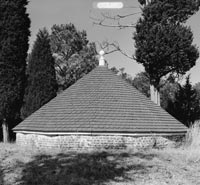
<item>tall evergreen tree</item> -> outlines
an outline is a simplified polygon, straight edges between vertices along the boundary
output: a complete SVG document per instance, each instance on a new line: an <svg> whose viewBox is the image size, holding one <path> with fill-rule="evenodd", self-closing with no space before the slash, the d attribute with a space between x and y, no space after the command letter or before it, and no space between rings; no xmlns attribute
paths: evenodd
<svg viewBox="0 0 200 185"><path fill-rule="evenodd" d="M15 1L11 0L1 0L0 3L0 125L2 122L3 134L3 139L6 143L9 139L8 131L12 126L10 121L11 119L13 123L19 115L21 106L22 105L25 86L25 79L26 60L28 48L28 38L30 34L29 28L30 26L30 20L26 11L26 5L28 4L28 0L19 0Z"/></svg>
<svg viewBox="0 0 200 185"><path fill-rule="evenodd" d="M199 0L154 0L150 1L146 0L138 0L143 5L142 12L142 16L137 23L136 27L136 31L134 35L136 51L136 58L137 62L143 64L145 71L150 75L151 95L154 90L154 86L157 91L158 92L154 93L157 97L153 98L155 102L159 104L159 86L161 78L167 75L174 76L178 74L184 75L189 69L195 65L196 60L199 56L196 46L192 44L193 40L193 34L190 28L184 24L189 17L199 10L200 2Z"/></svg>
<svg viewBox="0 0 200 185"><path fill-rule="evenodd" d="M175 94L175 100L170 100L168 104L167 111L176 118L188 127L192 125L195 121L196 120L200 118L200 106L199 101L197 98L197 91L194 89L193 88L190 82L190 78L189 75L186 79L186 83L183 86L179 85L179 89Z"/></svg>
<svg viewBox="0 0 200 185"><path fill-rule="evenodd" d="M28 78L28 82L24 99L24 103L21 113L22 111L22 118L25 118L45 104L49 101L56 96L57 89L57 85L54 64L54 59L52 56L50 46L50 42L48 30L44 29L39 31L31 53L29 58L27 72Z"/></svg>

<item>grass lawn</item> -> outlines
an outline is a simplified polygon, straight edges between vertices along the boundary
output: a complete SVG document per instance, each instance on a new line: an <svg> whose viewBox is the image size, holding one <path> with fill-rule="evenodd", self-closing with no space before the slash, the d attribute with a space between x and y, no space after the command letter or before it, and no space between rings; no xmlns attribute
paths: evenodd
<svg viewBox="0 0 200 185"><path fill-rule="evenodd" d="M81 153L54 152L44 153L25 149L17 147L15 144L0 144L0 185L135 185L164 185L168 184L173 185L200 185L200 151L192 149L185 149L181 148L177 149L150 150L132 151L97 151Z"/></svg>

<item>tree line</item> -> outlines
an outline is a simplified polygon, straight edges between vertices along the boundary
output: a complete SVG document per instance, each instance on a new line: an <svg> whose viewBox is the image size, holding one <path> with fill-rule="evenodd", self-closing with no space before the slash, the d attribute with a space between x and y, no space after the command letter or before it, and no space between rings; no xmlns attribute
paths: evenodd
<svg viewBox="0 0 200 185"><path fill-rule="evenodd" d="M5 0L0 2L0 86L0 124L3 128L0 132L0 141L2 138L4 142L8 142L14 136L11 129L57 95L74 83L80 78L91 71L98 63L96 56L97 54L95 44L91 42L87 39L87 35L85 31L79 31L72 23L59 25L53 25L50 34L45 27L38 31L31 52L28 54L30 30L30 20L26 8L28 1L26 0L21 0L14 2Z"/></svg>
<svg viewBox="0 0 200 185"><path fill-rule="evenodd" d="M122 29L131 29L133 32L133 36L135 51L134 53L130 54L123 50L117 42L111 42L106 41L102 44L102 48L107 48L107 53L111 53L115 51L121 52L125 56L143 65L150 78L150 99L160 106L160 88L163 78L169 80L176 79L186 74L196 63L199 56L199 52L197 46L193 44L193 34L191 28L186 24L188 19L198 11L200 6L200 0L175 0L177 1L169 0L138 0L140 6L136 7L129 7L130 12L125 14L113 13L112 14L106 13L101 13L99 18L93 18L94 24L100 26ZM140 12L141 15L137 22L132 22L130 18L134 16Z"/></svg>
<svg viewBox="0 0 200 185"><path fill-rule="evenodd" d="M175 1L171 0L139 0L139 2L142 7L142 15L137 22L133 38L135 41L135 49L136 47L135 55L136 61L144 66L146 72L149 78L151 99L156 103L164 108L172 115L188 127L192 125L196 119L200 119L200 109L198 93L190 83L190 76L186 77L186 81L184 85L180 85L179 83L171 83L176 81L194 66L199 56L199 52L197 46L193 44L193 34L191 28L186 25L186 21L199 10L200 4L200 0L179 0ZM175 89L170 94L170 90L174 86ZM173 93L174 97L170 97Z"/></svg>
<svg viewBox="0 0 200 185"><path fill-rule="evenodd" d="M93 19L96 25L108 27L116 27L120 29L131 29L136 28L133 32L133 37L135 49L135 54L132 56L128 55L118 44L105 42L106 44L102 46L108 49L108 54L114 51L118 51L126 56L134 60L138 63L143 65L145 72L140 73L133 81L122 69L120 71L122 78L129 82L150 98L157 104L161 106L187 126L189 126L193 123L195 119L199 119L199 94L195 88L190 84L189 77L186 78L186 84L182 86L178 83L173 83L179 81L196 63L199 56L199 52L197 46L193 44L193 34L191 28L186 25L187 20L199 10L200 4L200 0L138 0L139 4L140 4L141 16L135 24L124 24L123 21L135 15L132 8L130 14L122 15L114 15L102 14L103 18L101 19ZM171 87L173 89L173 93L169 91ZM114 47L114 49L110 51L110 47ZM113 69L115 73L117 69ZM112 22L105 22L110 20ZM174 92L173 98L171 97Z"/></svg>
<svg viewBox="0 0 200 185"><path fill-rule="evenodd" d="M188 75L185 79L185 83L181 84L175 81L162 80L160 84L160 88L161 106L164 109L178 120L188 127L190 127L195 121L200 119L200 82L195 84L196 85L192 85L190 81L190 75ZM116 67L112 67L111 70L134 87L147 97L150 98L150 78L147 72L141 72L137 74L134 78L130 75L126 73L124 68L117 69Z"/></svg>
<svg viewBox="0 0 200 185"><path fill-rule="evenodd" d="M52 26L50 34L45 27L38 32L30 54L28 54L30 30L30 19L26 9L29 0L19 0L15 2L4 0L0 4L0 109L0 125L2 125L3 138L4 142L9 141L9 131L21 121L26 118L57 95L67 88L93 69L98 63L96 56L96 47L94 43L89 42L86 31L80 31L71 23ZM190 68L194 66L199 55L199 53L196 46L192 44L193 40L193 35L191 29L185 25L187 19L199 10L200 0L183 0L179 1L165 0L154 0L150 1L142 0L138 0L141 5L142 14L136 25L133 37L135 44L136 52L134 57L136 61L144 66L145 71L139 74L133 79L121 69L111 68L115 73L119 73L126 80L147 96L152 97L152 92L154 96L153 100L159 105L161 96L161 106L174 116L184 124L190 126L199 115L199 84L196 89L190 83L189 77L187 77L185 85L181 85L177 83L170 83L176 81L177 76L185 74ZM183 113L185 117L180 114Z"/></svg>

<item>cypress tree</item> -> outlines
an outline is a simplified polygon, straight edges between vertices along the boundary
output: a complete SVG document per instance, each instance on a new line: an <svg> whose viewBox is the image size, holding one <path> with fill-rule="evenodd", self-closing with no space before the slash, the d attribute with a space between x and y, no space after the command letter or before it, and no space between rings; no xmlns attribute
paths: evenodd
<svg viewBox="0 0 200 185"><path fill-rule="evenodd" d="M31 114L49 101L56 96L57 89L57 85L54 64L54 58L53 58L51 53L49 35L48 31L44 28L43 30L39 30L38 34L31 53L29 57L27 72L28 78L28 82L24 99L24 105L21 112L22 112L22 118L25 118Z"/></svg>
<svg viewBox="0 0 200 185"><path fill-rule="evenodd" d="M15 1L11 0L1 0L0 5L0 124L2 124L3 132L3 138L4 142L8 142L9 138L9 131L13 125L11 125L9 120L16 120L20 112L21 105L22 105L25 86L25 79L26 60L28 48L28 38L30 34L29 28L30 26L30 20L26 11L27 0L19 0Z"/></svg>

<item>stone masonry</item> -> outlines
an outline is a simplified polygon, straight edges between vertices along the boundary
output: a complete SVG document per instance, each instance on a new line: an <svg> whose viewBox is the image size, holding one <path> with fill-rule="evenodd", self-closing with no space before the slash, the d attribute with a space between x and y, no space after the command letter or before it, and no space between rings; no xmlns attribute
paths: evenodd
<svg viewBox="0 0 200 185"><path fill-rule="evenodd" d="M172 145L175 143L167 138L166 138L159 136L134 137L132 136L110 135L65 135L51 136L35 134L29 134L17 133L16 143L21 146L26 146L37 149L53 149L75 151L87 149L115 149L138 148L151 148L155 146L155 145L159 147L164 147L168 145Z"/></svg>

